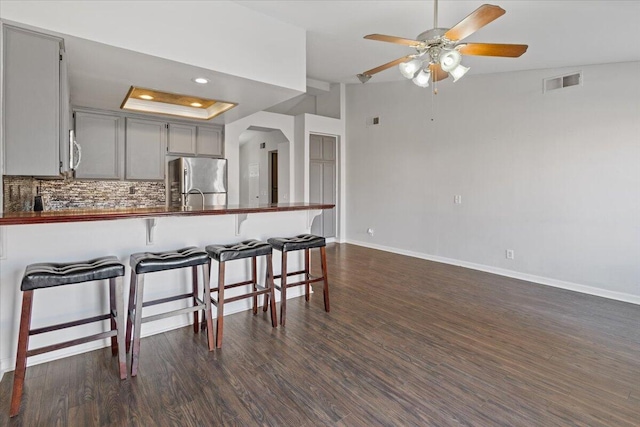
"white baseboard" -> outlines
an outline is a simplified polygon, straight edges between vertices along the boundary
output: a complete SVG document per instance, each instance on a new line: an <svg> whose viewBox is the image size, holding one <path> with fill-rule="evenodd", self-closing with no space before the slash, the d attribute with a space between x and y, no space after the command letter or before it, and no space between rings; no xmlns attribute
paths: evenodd
<svg viewBox="0 0 640 427"><path fill-rule="evenodd" d="M550 278L523 273L491 266L421 253L392 247L353 240L347 240L346 243L369 248L427 260L447 264L454 265L495 274L563 289L634 304L640 305L640 296L603 289Z"/></svg>

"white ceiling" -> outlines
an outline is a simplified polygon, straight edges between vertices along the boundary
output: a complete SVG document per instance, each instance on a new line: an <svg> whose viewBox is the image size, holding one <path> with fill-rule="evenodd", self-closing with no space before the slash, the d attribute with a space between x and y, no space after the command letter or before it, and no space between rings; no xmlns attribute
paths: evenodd
<svg viewBox="0 0 640 427"><path fill-rule="evenodd" d="M491 2L506 9L506 14L469 37L468 41L529 44L529 50L520 58L465 57L463 61L474 74L640 60L640 1L555 1L495 0ZM408 47L362 39L365 34L380 33L410 38L433 26L433 1L260 1L237 1L245 7L307 29L307 77L326 82L358 83L356 74L413 52ZM218 123L229 123L298 96L300 92L196 67L63 34L68 55L72 105L117 111L131 85L234 102L240 105L211 121ZM451 27L481 5L484 1L439 0L439 27ZM402 80L395 67L373 76L372 82ZM204 86L197 85L189 79L200 75L211 78L214 83Z"/></svg>
<svg viewBox="0 0 640 427"><path fill-rule="evenodd" d="M71 104L75 106L112 110L118 110L130 87L134 86L225 101L239 103L236 107L210 121L216 123L228 123L262 110L298 95L300 92L177 62L63 34L67 54L71 97ZM211 82L205 85L196 84L191 80L196 77L207 77Z"/></svg>
<svg viewBox="0 0 640 427"><path fill-rule="evenodd" d="M450 28L484 3L496 4L506 10L506 14L464 40L472 42L529 44L529 50L520 58L464 57L463 63L476 74L640 60L640 1L634 0L621 1L491 0L479 1L439 0L438 27ZM307 30L307 77L329 82L357 83L356 74L408 54L416 52L409 47L362 39L366 34L379 33L414 39L420 33L433 27L433 1L258 1L237 1L244 6ZM401 80L402 77L395 67L375 75L371 82Z"/></svg>

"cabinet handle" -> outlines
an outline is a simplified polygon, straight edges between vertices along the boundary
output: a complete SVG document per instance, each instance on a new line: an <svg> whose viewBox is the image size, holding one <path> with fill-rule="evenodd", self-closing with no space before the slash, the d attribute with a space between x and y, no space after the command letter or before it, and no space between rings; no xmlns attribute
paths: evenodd
<svg viewBox="0 0 640 427"><path fill-rule="evenodd" d="M77 150L77 160L75 164L72 164L72 169L76 170L80 164L81 163L82 151L81 147L77 142L75 139L73 142L73 147L74 155L76 150ZM71 156L75 158L75 155Z"/></svg>

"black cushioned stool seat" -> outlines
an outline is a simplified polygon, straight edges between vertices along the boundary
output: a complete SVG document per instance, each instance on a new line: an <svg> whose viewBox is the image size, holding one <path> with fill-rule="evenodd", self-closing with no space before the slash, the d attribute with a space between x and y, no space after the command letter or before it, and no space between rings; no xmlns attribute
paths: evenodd
<svg viewBox="0 0 640 427"><path fill-rule="evenodd" d="M135 253L130 256L131 274L131 282L129 298L129 312L126 335L126 347L127 353L132 347L131 375L136 377L139 361L141 324L165 318L192 312L194 333L199 333L199 310L203 310L209 333L207 334L209 350L213 351L213 344L211 306L209 286L209 269L210 259L206 251L196 247L188 247L177 250L160 252L147 252ZM143 297L146 274L166 271L190 267L192 271L192 292L144 302ZM185 308L171 310L142 318L143 307L167 303L191 298L192 304ZM204 280L203 289L203 299L198 298L198 276L197 269L201 265Z"/></svg>
<svg viewBox="0 0 640 427"><path fill-rule="evenodd" d="M160 252L145 252L132 254L130 258L130 264L137 274L141 274L202 265L209 262L208 254L204 251L195 247L187 247L180 250Z"/></svg>
<svg viewBox="0 0 640 427"><path fill-rule="evenodd" d="M281 304L280 321L282 326L285 326L286 316L286 289L295 286L305 285L305 300L309 302L310 284L321 281L324 281L323 291L325 311L330 312L329 295L329 287L327 275L326 252L326 238L310 234L301 234L294 237L283 237L269 238L268 242L273 248L282 252L281 274L274 276L274 279L280 279L280 285L275 285L276 289L280 290L281 294ZM287 253L300 250L304 250L305 268L302 270L291 272L287 272ZM322 273L322 277L312 277L310 273L310 249L320 248ZM287 283L288 276L304 275L305 279L294 283Z"/></svg>
<svg viewBox="0 0 640 427"><path fill-rule="evenodd" d="M124 266L116 257L111 256L107 257L103 257L81 262L67 263L40 263L28 265L22 280L21 289L23 291L45 288L77 283L100 280L114 278L124 275Z"/></svg>
<svg viewBox="0 0 640 427"><path fill-rule="evenodd" d="M223 245L209 245L205 248L209 256L213 259L220 262L224 262L233 260L259 256L264 256L272 253L271 245L268 243L256 240L247 240L239 243Z"/></svg>
<svg viewBox="0 0 640 427"><path fill-rule="evenodd" d="M302 234L297 236L288 238L272 238L268 239L268 243L275 249L285 252L290 251L294 251L321 247L326 246L326 241L324 237L317 236L309 234Z"/></svg>
<svg viewBox="0 0 640 427"><path fill-rule="evenodd" d="M112 355L118 355L120 378L125 380L127 376L125 346L125 320L123 278L125 270L124 266L114 255L84 261L64 263L40 263L27 265L21 284L23 296L19 336L10 413L11 418L18 414L23 390L27 358L33 356L97 340L111 338ZM31 330L32 307L35 290L73 284L96 281L109 279L110 313ZM104 332L38 348L29 350L29 336L73 327L105 320L111 320L110 330Z"/></svg>
<svg viewBox="0 0 640 427"><path fill-rule="evenodd" d="M239 243L231 244L214 244L206 246L206 250L209 256L218 263L218 286L210 288L212 304L217 307L216 332L216 346L221 349L223 336L224 304L238 300L253 297L253 313L257 315L257 299L259 295L265 295L264 311L267 311L267 302L271 294L271 319L273 327L277 327L277 323L272 265L272 247L268 243L256 240L246 240ZM234 260L246 259L251 258L251 280L228 284L225 283L225 263ZM265 285L263 286L257 283L257 256L266 256L267 270ZM251 285L251 290L245 293L228 298L225 297L225 289L234 288ZM217 292L217 298L213 295Z"/></svg>

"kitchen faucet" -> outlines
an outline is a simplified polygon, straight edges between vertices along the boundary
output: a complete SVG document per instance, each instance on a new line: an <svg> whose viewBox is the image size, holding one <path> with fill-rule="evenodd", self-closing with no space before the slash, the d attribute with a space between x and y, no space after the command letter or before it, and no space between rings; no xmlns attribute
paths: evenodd
<svg viewBox="0 0 640 427"><path fill-rule="evenodd" d="M203 193L200 189L196 188L192 188L185 196L185 202L183 207L187 207L188 203L188 198L191 193L195 191L196 192L197 192L201 195L202 199L202 209L204 209L205 205L205 198Z"/></svg>

